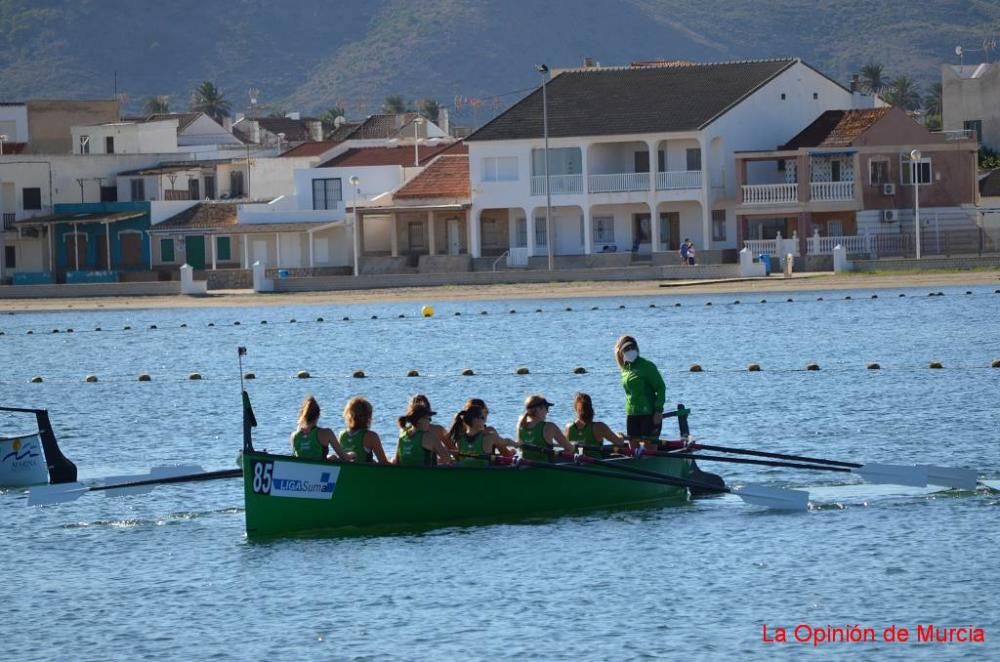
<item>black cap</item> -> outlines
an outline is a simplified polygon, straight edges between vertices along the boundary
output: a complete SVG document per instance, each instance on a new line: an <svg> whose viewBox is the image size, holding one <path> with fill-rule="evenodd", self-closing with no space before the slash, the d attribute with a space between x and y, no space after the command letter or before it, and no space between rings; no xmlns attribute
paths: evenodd
<svg viewBox="0 0 1000 662"><path fill-rule="evenodd" d="M538 407L545 406L550 408L554 405L542 396L535 395L528 398L525 403L525 408L526 410Z"/></svg>
<svg viewBox="0 0 1000 662"><path fill-rule="evenodd" d="M408 418L411 423L414 423L422 418L429 418L435 416L437 413L424 406L417 406L412 411Z"/></svg>

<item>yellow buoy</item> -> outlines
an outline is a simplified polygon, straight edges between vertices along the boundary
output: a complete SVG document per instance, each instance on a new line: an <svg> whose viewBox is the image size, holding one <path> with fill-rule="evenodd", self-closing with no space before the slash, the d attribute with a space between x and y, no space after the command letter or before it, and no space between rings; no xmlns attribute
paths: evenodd
<svg viewBox="0 0 1000 662"><path fill-rule="evenodd" d="M90 374L86 376L84 381L87 383L94 383L98 382L98 378L95 374Z"/></svg>
<svg viewBox="0 0 1000 662"><path fill-rule="evenodd" d="M525 375L529 374L529 369L526 367L518 367L516 370L516 374L519 375Z"/></svg>
<svg viewBox="0 0 1000 662"><path fill-rule="evenodd" d="M365 378L366 376L365 372L362 370L357 370L352 373L352 377L355 378Z"/></svg>
<svg viewBox="0 0 1000 662"><path fill-rule="evenodd" d="M43 383L43 378L40 376L36 376L31 378L30 383Z"/></svg>
<svg viewBox="0 0 1000 662"><path fill-rule="evenodd" d="M462 370L461 375L464 376L472 376L475 374L473 370L471 368L467 368Z"/></svg>
<svg viewBox="0 0 1000 662"><path fill-rule="evenodd" d="M748 371L755 372L761 371L761 366L757 363L751 363L748 367Z"/></svg>
<svg viewBox="0 0 1000 662"><path fill-rule="evenodd" d="M416 369L412 369L407 372L407 377L419 377L419 373Z"/></svg>
<svg viewBox="0 0 1000 662"><path fill-rule="evenodd" d="M309 372L305 370L301 370L296 373L296 377L300 379L307 379L311 378L311 376Z"/></svg>
<svg viewBox="0 0 1000 662"><path fill-rule="evenodd" d="M991 363L992 368L1000 368L1000 359L996 359Z"/></svg>
<svg viewBox="0 0 1000 662"><path fill-rule="evenodd" d="M147 382L151 381L151 376L147 373L140 373L137 378L139 382Z"/></svg>
<svg viewBox="0 0 1000 662"><path fill-rule="evenodd" d="M702 367L698 364L692 364L689 369L690 372L701 372L703 371Z"/></svg>
<svg viewBox="0 0 1000 662"><path fill-rule="evenodd" d="M941 369L943 368L943 364L941 362L937 361L932 361L928 366L932 369Z"/></svg>
<svg viewBox="0 0 1000 662"><path fill-rule="evenodd" d="M586 374L587 370L584 367L580 366L574 369L574 374Z"/></svg>
<svg viewBox="0 0 1000 662"><path fill-rule="evenodd" d="M256 377L255 373L253 372L248 372L244 374L244 379L249 380L255 379Z"/></svg>
<svg viewBox="0 0 1000 662"><path fill-rule="evenodd" d="M880 370L881 368L880 364L876 363L877 362L867 363L867 369L872 370Z"/></svg>
<svg viewBox="0 0 1000 662"><path fill-rule="evenodd" d="M817 371L821 368L815 363L810 363L806 365L806 370L809 371Z"/></svg>
<svg viewBox="0 0 1000 662"><path fill-rule="evenodd" d="M201 380L203 376L199 373L195 372L194 373L190 373L188 379L191 380Z"/></svg>
<svg viewBox="0 0 1000 662"><path fill-rule="evenodd" d="M428 318L433 317L434 313L434 308L429 305L425 305L421 307L421 315Z"/></svg>

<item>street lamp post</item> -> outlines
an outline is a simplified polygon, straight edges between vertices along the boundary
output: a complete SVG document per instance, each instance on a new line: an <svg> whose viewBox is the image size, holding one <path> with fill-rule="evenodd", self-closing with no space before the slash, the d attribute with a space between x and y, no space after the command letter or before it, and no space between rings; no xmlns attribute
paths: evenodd
<svg viewBox="0 0 1000 662"><path fill-rule="evenodd" d="M920 220L919 197L919 179L920 181L919 170L920 160L922 155L919 149L914 149L910 152L911 166L911 180L914 189L915 203L915 215L914 219L916 256L917 260L921 259L921 241Z"/></svg>
<svg viewBox="0 0 1000 662"><path fill-rule="evenodd" d="M546 64L536 65L536 70L541 74L543 98L543 127L544 149L544 171L546 195L546 217L545 221L546 233L546 243L549 271L554 271L554 250L551 217L551 199L549 153L547 100L547 76L549 69ZM530 242L535 239L529 238Z"/></svg>
<svg viewBox="0 0 1000 662"><path fill-rule="evenodd" d="M349 181L353 190L353 210L354 214L353 225L353 274L355 277L359 276L359 256L361 247L359 223L359 217L357 205L357 197L360 180L359 176L350 176Z"/></svg>

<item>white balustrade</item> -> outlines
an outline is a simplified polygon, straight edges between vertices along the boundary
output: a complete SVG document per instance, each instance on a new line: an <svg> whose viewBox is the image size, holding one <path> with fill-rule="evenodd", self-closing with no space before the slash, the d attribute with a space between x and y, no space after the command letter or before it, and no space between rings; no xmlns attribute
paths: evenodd
<svg viewBox="0 0 1000 662"><path fill-rule="evenodd" d="M590 175L588 179L588 190L592 193L617 192L648 191L650 187L650 173L614 173L612 174L602 174Z"/></svg>
<svg viewBox="0 0 1000 662"><path fill-rule="evenodd" d="M575 174L577 175L550 175L551 195L578 194L583 193L583 175ZM531 181L531 195L546 195L546 178L543 174L539 176L532 176Z"/></svg>
<svg viewBox="0 0 1000 662"><path fill-rule="evenodd" d="M810 196L813 201L849 201L854 199L854 181L840 181L838 182L810 182Z"/></svg>
<svg viewBox="0 0 1000 662"><path fill-rule="evenodd" d="M756 256L761 254L776 255L778 254L778 241L774 239L769 240L745 240L744 245L749 251L752 256Z"/></svg>
<svg viewBox="0 0 1000 662"><path fill-rule="evenodd" d="M667 171L657 173L656 182L656 186L657 190L683 189L697 189L702 187L703 176L701 170L696 171Z"/></svg>
<svg viewBox="0 0 1000 662"><path fill-rule="evenodd" d="M507 256L507 267L526 267L528 264L528 260L529 256L527 247L514 247L509 250L509 254Z"/></svg>
<svg viewBox="0 0 1000 662"><path fill-rule="evenodd" d="M782 183L782 184L742 185L743 199L743 204L747 206L766 206L773 205L794 204L798 203L797 184Z"/></svg>

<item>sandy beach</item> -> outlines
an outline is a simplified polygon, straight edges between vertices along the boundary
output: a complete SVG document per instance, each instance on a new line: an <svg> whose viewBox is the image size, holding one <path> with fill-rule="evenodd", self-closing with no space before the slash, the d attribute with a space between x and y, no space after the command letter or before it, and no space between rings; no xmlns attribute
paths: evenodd
<svg viewBox="0 0 1000 662"><path fill-rule="evenodd" d="M72 309L76 310L109 309L272 306L322 304L400 302L407 301L432 304L440 301L650 296L661 295L788 292L843 289L924 288L969 285L995 285L1000 289L1000 270L948 273L846 274L810 273L798 274L790 278L775 276L767 278L700 281L661 281L596 282L590 281L475 286L471 285L322 292L255 294L249 290L219 290L200 297L178 295L164 296L38 299L0 299L0 312L5 313Z"/></svg>

